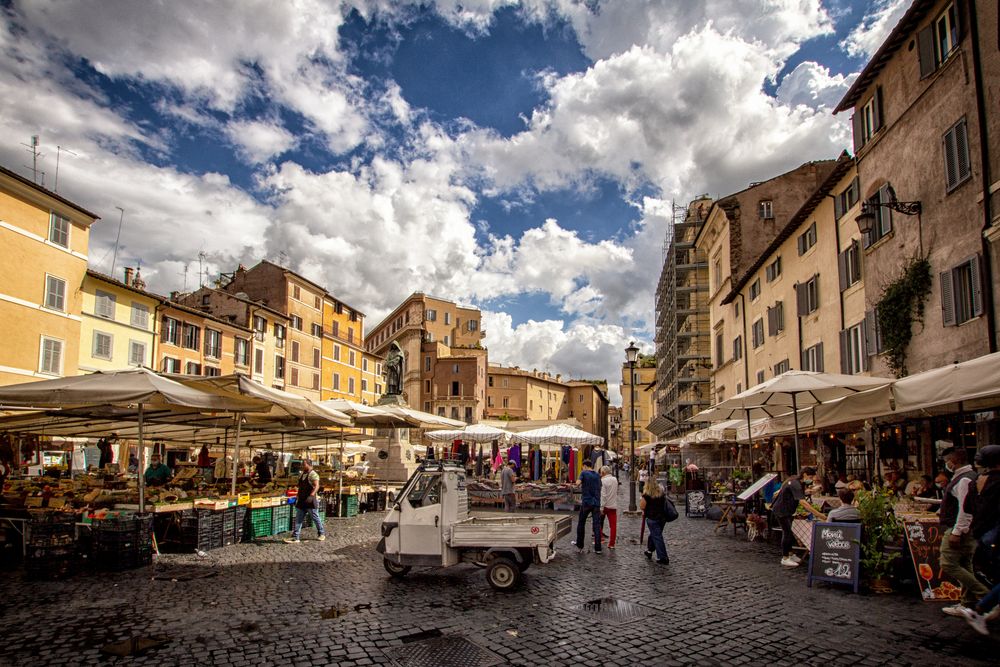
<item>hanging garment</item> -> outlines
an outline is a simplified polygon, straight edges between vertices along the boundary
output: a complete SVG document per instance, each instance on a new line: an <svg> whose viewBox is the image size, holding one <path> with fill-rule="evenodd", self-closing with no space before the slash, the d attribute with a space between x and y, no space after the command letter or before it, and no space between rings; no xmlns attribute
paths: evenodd
<svg viewBox="0 0 1000 667"><path fill-rule="evenodd" d="M491 444L491 453L490 458L491 460L495 459L500 453L498 440L493 440Z"/></svg>
<svg viewBox="0 0 1000 667"><path fill-rule="evenodd" d="M521 466L521 445L512 445L508 451L508 461L513 461L519 470Z"/></svg>
<svg viewBox="0 0 1000 667"><path fill-rule="evenodd" d="M584 459L579 450L574 450L576 454L575 465L575 469L576 479L579 479L582 472L582 464Z"/></svg>
<svg viewBox="0 0 1000 667"><path fill-rule="evenodd" d="M469 459L469 445L464 442L459 446L458 453L458 459L463 468Z"/></svg>
<svg viewBox="0 0 1000 667"><path fill-rule="evenodd" d="M532 459L534 463L533 469L533 480L539 480L542 475L542 463L541 452L540 448L536 448L533 453Z"/></svg>
<svg viewBox="0 0 1000 667"><path fill-rule="evenodd" d="M568 465L570 461L571 446L562 446L560 450L560 454L562 462Z"/></svg>
<svg viewBox="0 0 1000 667"><path fill-rule="evenodd" d="M434 446L428 446L426 452L426 457L424 457L428 460L434 460L435 458Z"/></svg>
<svg viewBox="0 0 1000 667"><path fill-rule="evenodd" d="M495 473L503 467L503 461L502 457L499 452L493 461L492 467L492 471Z"/></svg>
<svg viewBox="0 0 1000 667"><path fill-rule="evenodd" d="M569 456L568 479L570 483L575 483L576 479L576 451L570 448Z"/></svg>

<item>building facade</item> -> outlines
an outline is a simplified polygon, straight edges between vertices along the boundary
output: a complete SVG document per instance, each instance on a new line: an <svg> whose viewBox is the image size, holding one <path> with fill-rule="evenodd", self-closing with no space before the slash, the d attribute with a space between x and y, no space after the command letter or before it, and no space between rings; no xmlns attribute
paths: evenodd
<svg viewBox="0 0 1000 667"><path fill-rule="evenodd" d="M189 375L220 376L238 372L250 376L252 358L250 354L253 336L252 330L235 324L225 319L175 301L163 300L156 309L159 329L155 351L156 368L163 372Z"/></svg>
<svg viewBox="0 0 1000 667"><path fill-rule="evenodd" d="M655 356L640 354L631 373L628 363L622 364L621 388L623 405L621 410L623 441L623 447L629 448L633 439L630 433L634 433L635 448L654 443L657 437L646 428L657 415L656 410L656 393L657 373Z"/></svg>
<svg viewBox="0 0 1000 667"><path fill-rule="evenodd" d="M78 374L83 306L83 285L87 268L90 226L99 218L80 206L4 168L0 168L0 243L5 259L0 270L0 384L13 384L39 379Z"/></svg>
<svg viewBox="0 0 1000 667"><path fill-rule="evenodd" d="M88 269L82 283L82 303L78 368L80 372L119 370L131 367L154 368L156 313L162 299L146 291L137 270L125 268L124 282Z"/></svg>
<svg viewBox="0 0 1000 667"><path fill-rule="evenodd" d="M913 373L996 351L996 276L997 244L998 139L1000 132L996 102L1000 89L1000 53L997 48L997 3L979 1L915 0L836 108L837 113L851 110L860 194L871 215L864 216L863 254L868 274L865 283L867 304L877 311L885 287L907 279L908 268L930 273L930 289L924 302L923 326L910 324L910 318L894 323L893 330L909 328L913 338L904 346L897 341L872 361L877 375Z"/></svg>
<svg viewBox="0 0 1000 667"><path fill-rule="evenodd" d="M321 391L323 400L334 398L342 398L363 403L363 384L365 384L365 350L363 344L364 314L327 294L324 303L322 354L322 376Z"/></svg>

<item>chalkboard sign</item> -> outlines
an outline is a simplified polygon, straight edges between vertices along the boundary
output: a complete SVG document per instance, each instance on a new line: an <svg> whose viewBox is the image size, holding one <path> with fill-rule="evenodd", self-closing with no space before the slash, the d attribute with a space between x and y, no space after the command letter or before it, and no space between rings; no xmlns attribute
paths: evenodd
<svg viewBox="0 0 1000 667"><path fill-rule="evenodd" d="M957 601L961 599L961 584L943 578L940 566L940 548L943 532L940 527L937 516L924 519L910 520L904 519L904 529L917 578L917 585L920 586L922 599L926 601Z"/></svg>
<svg viewBox="0 0 1000 667"><path fill-rule="evenodd" d="M708 506L708 499L707 492L702 490L691 490L686 492L685 497L686 507L685 512L685 516L690 517L705 517Z"/></svg>
<svg viewBox="0 0 1000 667"><path fill-rule="evenodd" d="M859 585L859 564L861 525L857 523L815 522L813 528L807 582L810 587L813 581L825 581L850 585L857 594Z"/></svg>

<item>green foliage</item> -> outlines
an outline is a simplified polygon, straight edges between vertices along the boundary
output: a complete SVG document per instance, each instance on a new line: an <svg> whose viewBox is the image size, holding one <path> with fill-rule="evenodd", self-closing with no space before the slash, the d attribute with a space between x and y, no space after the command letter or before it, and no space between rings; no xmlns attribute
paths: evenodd
<svg viewBox="0 0 1000 667"><path fill-rule="evenodd" d="M898 377L907 376L906 359L907 349L912 337L912 323L923 323L924 305L931 288L932 275L929 261L922 257L915 257L909 261L901 276L885 287L877 304L877 318L882 341L882 353L891 371Z"/></svg>
<svg viewBox="0 0 1000 667"><path fill-rule="evenodd" d="M901 528L893 512L892 504L895 497L889 488L877 486L870 491L859 491L857 495L858 509L861 517L862 533L860 548L860 563L863 573L870 579L883 579L887 577L893 560L899 557L899 553L886 554L885 549L886 545L896 540L901 533Z"/></svg>

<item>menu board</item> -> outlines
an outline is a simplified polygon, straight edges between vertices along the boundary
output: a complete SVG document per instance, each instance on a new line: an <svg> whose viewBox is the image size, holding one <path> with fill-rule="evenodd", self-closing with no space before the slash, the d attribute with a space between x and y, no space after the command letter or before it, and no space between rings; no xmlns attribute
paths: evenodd
<svg viewBox="0 0 1000 667"><path fill-rule="evenodd" d="M709 502L707 492L703 490L688 490L685 495L686 506L685 515L689 517L703 517L706 515Z"/></svg>
<svg viewBox="0 0 1000 667"><path fill-rule="evenodd" d="M807 582L810 587L814 580L845 584L853 587L855 593L858 593L861 523L825 522L814 522L813 526Z"/></svg>
<svg viewBox="0 0 1000 667"><path fill-rule="evenodd" d="M768 473L756 481L749 487L738 495L736 499L745 501L750 499L755 494L760 491L769 483L778 477L777 473Z"/></svg>
<svg viewBox="0 0 1000 667"><path fill-rule="evenodd" d="M940 567L940 548L943 532L939 525L939 518L934 517L904 519L903 526L917 577L917 584L920 588L922 599L926 601L956 601L961 599L961 585L944 577Z"/></svg>

